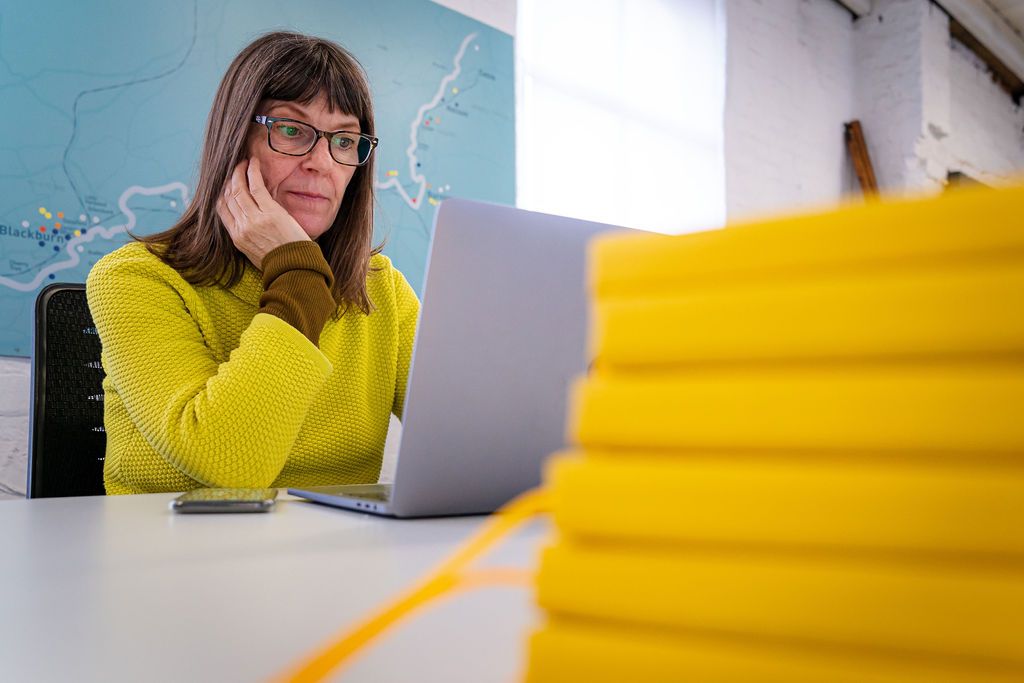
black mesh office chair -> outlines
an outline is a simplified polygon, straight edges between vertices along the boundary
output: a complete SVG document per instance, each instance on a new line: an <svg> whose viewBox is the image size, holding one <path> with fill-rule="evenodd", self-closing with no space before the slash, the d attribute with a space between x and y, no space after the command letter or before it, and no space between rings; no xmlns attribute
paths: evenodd
<svg viewBox="0 0 1024 683"><path fill-rule="evenodd" d="M35 317L35 345L33 363L33 407L29 449L28 498L92 495L104 494L102 471L105 453L106 436L103 426L103 372L100 361L101 345L87 304L84 284L54 283L41 290L36 300Z"/></svg>

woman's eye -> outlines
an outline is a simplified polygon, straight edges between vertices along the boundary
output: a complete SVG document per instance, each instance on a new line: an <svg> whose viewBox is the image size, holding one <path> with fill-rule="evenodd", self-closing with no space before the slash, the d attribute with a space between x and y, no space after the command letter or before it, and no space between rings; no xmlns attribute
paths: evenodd
<svg viewBox="0 0 1024 683"><path fill-rule="evenodd" d="M289 125L280 125L276 128L278 132L287 137L295 137L299 135L300 131L298 127Z"/></svg>
<svg viewBox="0 0 1024 683"><path fill-rule="evenodd" d="M348 149L355 143L351 138L342 136L335 136L332 141L335 147L342 149Z"/></svg>

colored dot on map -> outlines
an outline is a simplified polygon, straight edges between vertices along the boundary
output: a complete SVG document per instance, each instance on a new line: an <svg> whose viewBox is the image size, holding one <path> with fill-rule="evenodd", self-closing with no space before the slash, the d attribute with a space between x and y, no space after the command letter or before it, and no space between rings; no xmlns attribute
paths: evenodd
<svg viewBox="0 0 1024 683"><path fill-rule="evenodd" d="M39 207L38 211L40 215L45 215L46 213L47 212L45 207Z"/></svg>
<svg viewBox="0 0 1024 683"><path fill-rule="evenodd" d="M100 220L98 216L93 216L92 218L92 222L95 224L99 223Z"/></svg>
<svg viewBox="0 0 1024 683"><path fill-rule="evenodd" d="M457 87L453 87L451 90L452 94L458 94L459 90Z"/></svg>
<svg viewBox="0 0 1024 683"><path fill-rule="evenodd" d="M75 230L74 233L75 236L79 236L81 235L81 231L79 230Z"/></svg>
<svg viewBox="0 0 1024 683"><path fill-rule="evenodd" d="M46 219L52 219L52 214L48 212L45 215Z"/></svg>
<svg viewBox="0 0 1024 683"><path fill-rule="evenodd" d="M56 252L60 250L60 247L58 246L54 246L52 250Z"/></svg>
<svg viewBox="0 0 1024 683"><path fill-rule="evenodd" d="M24 228L28 228L30 225L29 221L25 220L24 219L21 223L22 227Z"/></svg>
<svg viewBox="0 0 1024 683"><path fill-rule="evenodd" d="M430 119L426 119L424 122L424 126L429 126L430 124Z"/></svg>
<svg viewBox="0 0 1024 683"><path fill-rule="evenodd" d="M55 279L55 274L51 273L50 275L49 273L49 279L51 279L51 280Z"/></svg>
<svg viewBox="0 0 1024 683"><path fill-rule="evenodd" d="M62 226L63 225L59 222L56 222L54 225L54 229L57 230L59 230Z"/></svg>
<svg viewBox="0 0 1024 683"><path fill-rule="evenodd" d="M45 246L45 242L39 240L38 245L41 247Z"/></svg>
<svg viewBox="0 0 1024 683"><path fill-rule="evenodd" d="M78 218L79 218L79 221L84 222L87 220L87 216L83 214L80 214Z"/></svg>
<svg viewBox="0 0 1024 683"><path fill-rule="evenodd" d="M46 231L46 230L45 226L39 226L39 230L41 233L45 233Z"/></svg>
<svg viewBox="0 0 1024 683"><path fill-rule="evenodd" d="M176 200L171 200L170 203L171 208L176 208L177 204Z"/></svg>
<svg viewBox="0 0 1024 683"><path fill-rule="evenodd" d="M385 174L389 177L397 177L398 175L398 171L396 170L390 170Z"/></svg>
<svg viewBox="0 0 1024 683"><path fill-rule="evenodd" d="M412 198L411 201L413 203L417 203L417 198Z"/></svg>
<svg viewBox="0 0 1024 683"><path fill-rule="evenodd" d="M77 251L80 253L84 252L84 247L80 245L77 247Z"/></svg>
<svg viewBox="0 0 1024 683"><path fill-rule="evenodd" d="M62 212L58 212L57 214L58 218L63 219L64 217L64 213Z"/></svg>

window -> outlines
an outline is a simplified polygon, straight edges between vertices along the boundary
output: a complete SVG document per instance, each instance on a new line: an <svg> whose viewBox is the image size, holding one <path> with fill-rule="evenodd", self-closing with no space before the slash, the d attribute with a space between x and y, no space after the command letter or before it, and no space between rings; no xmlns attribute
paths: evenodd
<svg viewBox="0 0 1024 683"><path fill-rule="evenodd" d="M517 100L517 205L526 209L672 233L721 226L725 216L723 132L724 81L724 25L718 0L519 0L516 36Z"/></svg>

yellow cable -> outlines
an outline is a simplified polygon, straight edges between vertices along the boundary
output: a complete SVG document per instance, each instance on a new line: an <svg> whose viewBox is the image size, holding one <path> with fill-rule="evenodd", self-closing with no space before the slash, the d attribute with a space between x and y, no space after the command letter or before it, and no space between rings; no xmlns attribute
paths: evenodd
<svg viewBox="0 0 1024 683"><path fill-rule="evenodd" d="M548 498L544 489L534 489L521 495L496 512L481 529L462 545L436 569L413 588L350 628L346 629L330 642L306 658L292 670L275 679L295 683L308 683L321 680L351 660L354 655L391 626L433 600L454 591L493 585L531 585L532 571L503 568L490 568L460 573L471 562L523 523L538 514L547 511Z"/></svg>
<svg viewBox="0 0 1024 683"><path fill-rule="evenodd" d="M476 570L462 574L459 583L454 589L459 591L491 586L513 586L528 587L533 585L536 574L532 569L527 569L496 567Z"/></svg>

